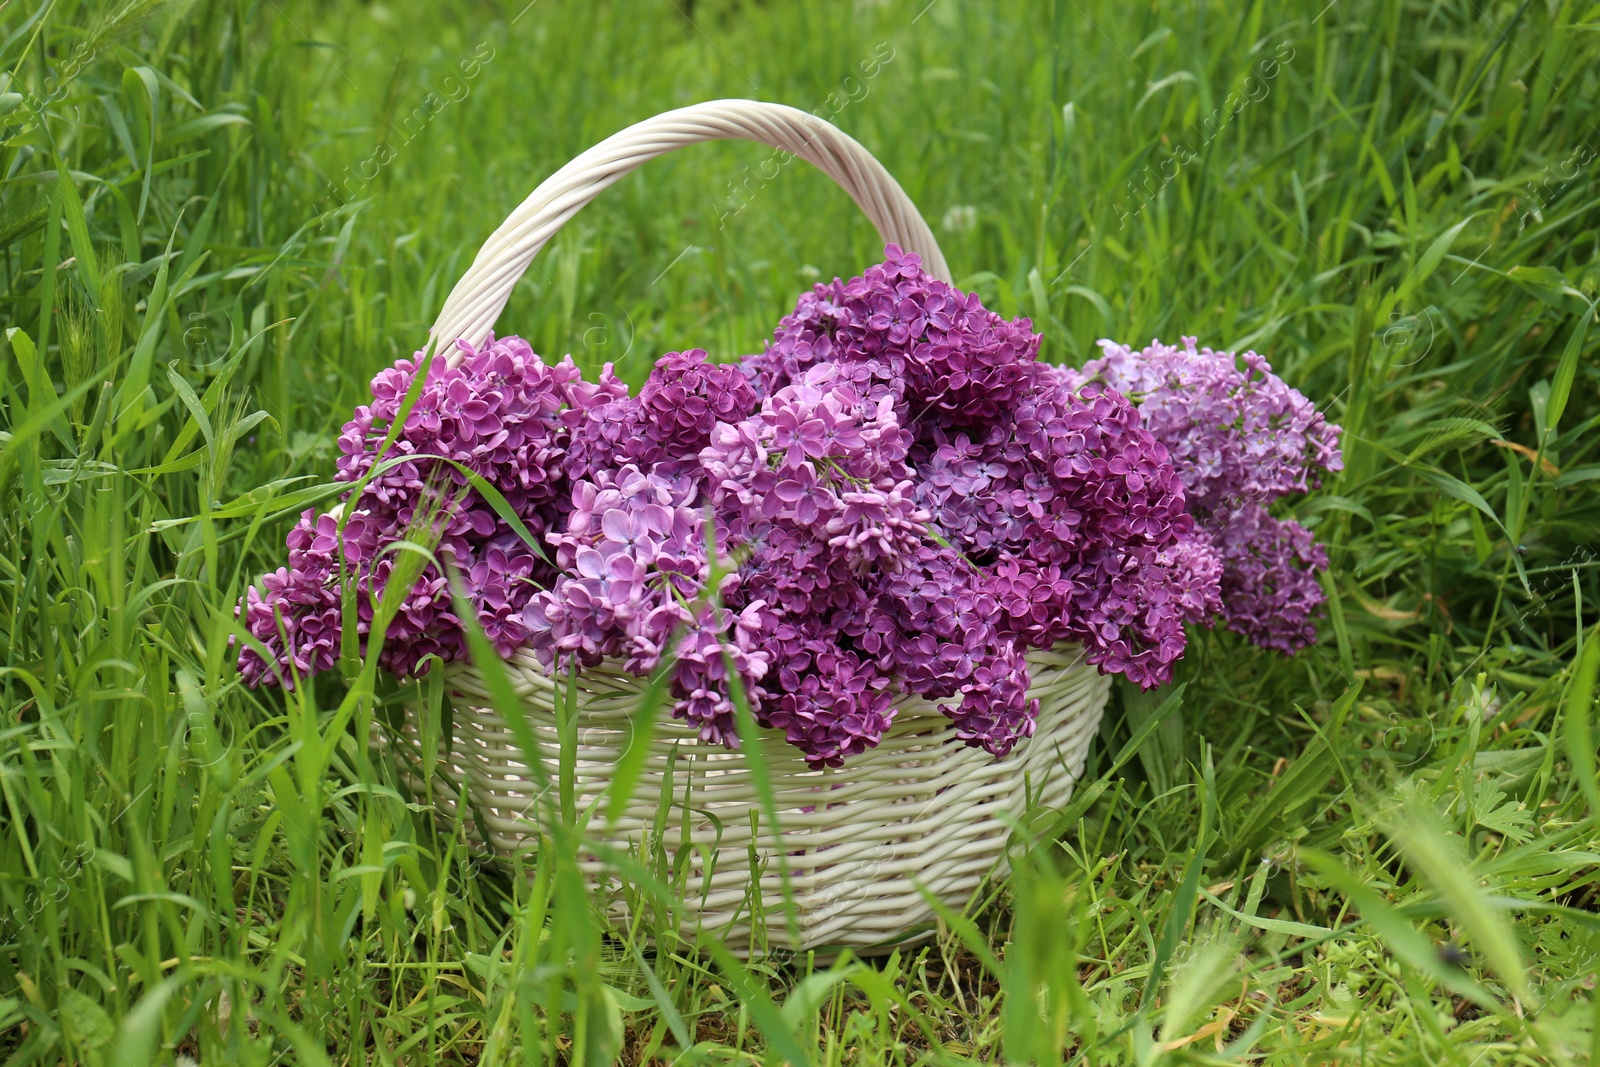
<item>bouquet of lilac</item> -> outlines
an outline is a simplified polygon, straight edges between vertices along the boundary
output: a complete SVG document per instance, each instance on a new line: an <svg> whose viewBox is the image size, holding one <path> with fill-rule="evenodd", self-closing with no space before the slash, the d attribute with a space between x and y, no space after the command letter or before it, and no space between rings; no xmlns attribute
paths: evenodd
<svg viewBox="0 0 1600 1067"><path fill-rule="evenodd" d="M1217 618L1262 646L1291 652L1312 640L1326 557L1303 526L1271 516L1267 504L1340 468L1337 431L1259 357L1153 344L1139 353L1114 343L1080 371L1040 364L1029 320L1005 321L890 244L884 264L806 293L763 352L735 365L715 365L699 350L664 355L635 395L607 368L587 383L569 358L551 366L515 336L458 346L455 366L436 359L380 464L378 453L422 364L419 356L381 373L340 439L339 479L353 484L338 518L307 512L288 538L289 564L248 591L240 613L269 658L245 647L239 663L247 683L290 685L335 664L348 588L362 651L401 538L431 544L435 558L404 596L378 654L384 668L408 676L467 655L457 603L464 603L503 656L529 647L553 670L617 661L641 676L668 670L676 715L694 724L703 739L736 748L734 675L762 726L782 731L813 765L833 765L878 743L892 722L899 692L937 703L965 743L1002 756L1035 729L1026 652L1068 641L1082 646L1088 662L1148 688L1165 682L1185 647L1185 625ZM512 529L466 471L491 486L537 542Z"/></svg>

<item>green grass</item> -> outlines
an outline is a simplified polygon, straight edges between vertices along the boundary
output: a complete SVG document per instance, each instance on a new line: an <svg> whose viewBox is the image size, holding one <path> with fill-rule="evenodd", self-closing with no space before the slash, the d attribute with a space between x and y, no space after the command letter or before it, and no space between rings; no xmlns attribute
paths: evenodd
<svg viewBox="0 0 1600 1067"><path fill-rule="evenodd" d="M0 898L0 1048L9 1063L134 1065L189 1056L207 1064L627 1062L1600 1063L1600 804L1593 711L1600 608L1600 328L1591 328L1600 269L1600 8L1573 2L1060 3L584 3L10 0L1 7L0 126L0 406ZM1114 699L1076 802L937 943L878 961L779 960L744 967L671 937L667 857L643 885L650 920L620 939L602 937L573 868L581 831L562 818L527 871L491 866L396 788L394 768L356 739L409 692L360 667L292 701L239 686L227 642L242 585L277 563L290 518L331 474L335 433L376 369L413 350L480 242L541 177L602 136L661 109L719 96L753 96L826 110L886 163L937 228L957 279L1005 313L1033 316L1051 360L1084 360L1099 337L1254 347L1345 427L1346 471L1292 508L1331 547L1330 608L1319 646L1288 661L1209 631L1192 639L1181 706L1129 745L1165 694ZM766 150L719 143L660 159L600 197L535 262L500 322L548 354L617 364L635 382L660 352L698 344L726 357L753 350L803 285L874 262L877 239L846 197L803 166L746 186Z"/></svg>

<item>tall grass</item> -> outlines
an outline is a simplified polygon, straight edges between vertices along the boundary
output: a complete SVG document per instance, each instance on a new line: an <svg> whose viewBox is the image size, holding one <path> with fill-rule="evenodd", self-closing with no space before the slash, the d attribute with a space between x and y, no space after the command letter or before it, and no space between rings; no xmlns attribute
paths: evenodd
<svg viewBox="0 0 1600 1067"><path fill-rule="evenodd" d="M1599 795L1595 775L1600 443L1600 231L1600 22L1585 4L1368 0L1293 5L1040 3L662 4L11 0L0 8L0 291L6 326L0 357L0 642L0 1045L14 1063L213 1063L830 1062L1600 1062ZM1087 359L1097 338L1177 337L1258 351L1345 426L1346 471L1295 507L1333 550L1322 642L1291 661L1255 652L1224 632L1193 635L1181 699L1121 694L1073 805L1020 836L1013 874L945 923L936 942L880 960L771 959L746 966L676 935L672 904L687 869L670 846L623 858L637 923L604 936L576 869L583 829L557 783L546 846L514 866L489 864L364 742L366 723L430 692L362 665L285 696L242 689L233 668L233 607L246 583L278 562L292 516L328 496L335 433L376 369L413 350L480 242L543 175L606 134L658 110L716 96L755 96L821 110L878 154L934 223L960 282L1006 313L1033 316L1052 360ZM760 179L761 148L712 144L651 163L573 221L518 287L501 328L637 381L661 351L700 345L726 357L753 350L802 286L877 259L876 237L844 195L798 167Z"/></svg>

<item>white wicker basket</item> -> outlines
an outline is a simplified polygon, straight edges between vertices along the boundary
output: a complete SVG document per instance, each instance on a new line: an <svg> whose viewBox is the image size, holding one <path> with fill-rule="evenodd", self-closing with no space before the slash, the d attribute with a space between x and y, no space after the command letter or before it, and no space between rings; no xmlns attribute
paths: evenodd
<svg viewBox="0 0 1600 1067"><path fill-rule="evenodd" d="M1029 655L1041 709L1036 734L999 761L958 741L952 723L925 699L901 696L892 728L878 747L849 759L840 769L814 770L775 732L761 744L777 798L780 837L762 817L752 870L750 812L761 807L746 755L705 743L681 720L658 723L641 778L624 816L608 830L602 813L589 829L621 850L637 849L657 822L663 779L671 771L671 796L659 845L678 850L685 819L693 847L688 898L678 902L680 921L746 955L764 939L750 921L753 878L769 912L764 944L788 949L874 948L902 942L931 930L936 916L923 891L960 911L984 876L1000 867L1013 822L1031 804L1059 806L1068 800L1108 697L1109 680L1081 662L1076 648ZM540 185L490 238L448 298L431 335L442 343L460 337L476 345L485 338L530 260L568 219L605 188L648 160L691 142L742 137L812 162L847 190L885 238L921 255L929 273L948 280L948 269L929 228L898 184L863 147L833 126L803 111L768 103L730 99L694 105L648 119L590 148ZM457 664L446 675L453 715L448 757L441 751L434 799L452 814L463 786L474 810L473 832L502 855L534 847L538 809L530 769L472 665ZM630 719L645 691L642 680L610 665L578 673L577 801L580 811L591 809L605 793L614 767L631 742ZM508 664L529 721L555 773L557 683L526 650ZM795 944L780 906L784 864L800 925ZM600 861L585 862L596 882L606 881ZM416 753L416 724L408 721L405 739ZM618 895L611 910L624 915L627 907Z"/></svg>

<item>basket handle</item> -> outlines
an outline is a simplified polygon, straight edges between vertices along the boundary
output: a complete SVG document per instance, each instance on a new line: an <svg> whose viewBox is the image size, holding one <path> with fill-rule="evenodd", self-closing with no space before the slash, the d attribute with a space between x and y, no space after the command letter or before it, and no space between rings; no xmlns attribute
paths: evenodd
<svg viewBox="0 0 1600 1067"><path fill-rule="evenodd" d="M647 161L688 144L711 140L746 139L759 142L812 163L847 191L885 239L921 255L926 272L948 282L949 270L932 232L900 185L864 147L828 122L791 106L741 99L703 102L658 115L621 131L584 152L546 179L492 234L447 299L429 335L442 346L460 337L476 347L486 338L516 284L534 257L568 220L600 192ZM453 366L462 356L453 350L448 358Z"/></svg>

